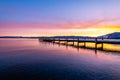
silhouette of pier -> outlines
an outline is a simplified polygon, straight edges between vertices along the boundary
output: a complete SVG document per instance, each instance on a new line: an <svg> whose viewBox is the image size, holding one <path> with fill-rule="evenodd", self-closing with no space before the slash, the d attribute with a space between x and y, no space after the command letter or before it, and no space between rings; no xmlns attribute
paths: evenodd
<svg viewBox="0 0 120 80"><path fill-rule="evenodd" d="M70 37L64 37L66 38L62 37L44 37L39 39L43 40L41 41L51 42L61 44L61 42L64 42L64 45L68 45L69 47L69 42L73 43L71 45L71 46L75 46L75 41L77 43L76 47L82 47L86 48L86 46L87 48L86 43L95 43L95 45L94 49L98 49L103 50L104 46L103 44L105 43L110 44L120 44L120 39L112 39L102 38L92 37L86 38L74 37L70 38L72 37L68 38ZM85 43L81 46L79 44L81 43ZM99 43L101 45L102 46L98 47Z"/></svg>

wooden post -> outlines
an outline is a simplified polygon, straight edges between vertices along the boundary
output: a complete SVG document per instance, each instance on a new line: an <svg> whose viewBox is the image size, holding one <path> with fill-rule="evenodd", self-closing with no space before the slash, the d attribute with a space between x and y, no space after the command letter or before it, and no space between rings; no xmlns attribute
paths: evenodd
<svg viewBox="0 0 120 80"><path fill-rule="evenodd" d="M54 44L56 40L54 37Z"/></svg>
<svg viewBox="0 0 120 80"><path fill-rule="evenodd" d="M48 39L46 36L45 40L47 41Z"/></svg>
<svg viewBox="0 0 120 80"><path fill-rule="evenodd" d="M79 38L78 36L77 46L79 47Z"/></svg>
<svg viewBox="0 0 120 80"><path fill-rule="evenodd" d="M84 47L86 47L86 42L84 40ZM86 38L83 39L86 40Z"/></svg>
<svg viewBox="0 0 120 80"><path fill-rule="evenodd" d="M60 36L59 38L59 45L60 43Z"/></svg>
<svg viewBox="0 0 120 80"><path fill-rule="evenodd" d="M95 49L97 49L97 38L95 38Z"/></svg>
<svg viewBox="0 0 120 80"><path fill-rule="evenodd" d="M52 38L53 44L54 42L54 38Z"/></svg>
<svg viewBox="0 0 120 80"><path fill-rule="evenodd" d="M101 45L101 50L103 50L103 42Z"/></svg>
<svg viewBox="0 0 120 80"><path fill-rule="evenodd" d="M101 49L103 50L103 42L101 45ZM103 36L102 39L103 41Z"/></svg>
<svg viewBox="0 0 120 80"><path fill-rule="evenodd" d="M45 36L44 38L44 42L46 40Z"/></svg>
<svg viewBox="0 0 120 80"><path fill-rule="evenodd" d="M55 37L53 37L53 46L55 42Z"/></svg>
<svg viewBox="0 0 120 80"><path fill-rule="evenodd" d="M47 39L48 43L49 41L49 36Z"/></svg>
<svg viewBox="0 0 120 80"><path fill-rule="evenodd" d="M58 44L59 48L61 44Z"/></svg>
<svg viewBox="0 0 120 80"><path fill-rule="evenodd" d="M65 40L66 38L66 45L68 45L68 38L66 36Z"/></svg>
<svg viewBox="0 0 120 80"><path fill-rule="evenodd" d="M74 36L73 38L73 47L74 45Z"/></svg>
<svg viewBox="0 0 120 80"><path fill-rule="evenodd" d="M47 40L48 42L48 38L47 36Z"/></svg>

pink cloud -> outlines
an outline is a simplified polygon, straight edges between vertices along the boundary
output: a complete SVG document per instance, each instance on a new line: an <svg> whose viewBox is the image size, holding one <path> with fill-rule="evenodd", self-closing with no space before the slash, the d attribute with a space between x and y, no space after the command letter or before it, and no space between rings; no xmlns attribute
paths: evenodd
<svg viewBox="0 0 120 80"><path fill-rule="evenodd" d="M71 21L73 20L69 21L71 20L67 21L69 20L64 21L60 20L56 20L51 22L24 22L10 21L0 21L0 28L3 29L83 29L97 27L99 24L99 26L102 25L109 25L108 21L109 22L118 22L116 21L120 20L120 18L114 18L110 19L106 19L92 20L81 21L79 20L73 21L75 20ZM112 24L115 25L117 24Z"/></svg>

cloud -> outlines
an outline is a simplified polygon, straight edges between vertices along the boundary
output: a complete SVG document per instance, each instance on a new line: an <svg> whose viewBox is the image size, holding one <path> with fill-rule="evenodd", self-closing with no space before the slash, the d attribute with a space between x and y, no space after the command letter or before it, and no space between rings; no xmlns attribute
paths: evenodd
<svg viewBox="0 0 120 80"><path fill-rule="evenodd" d="M85 21L79 20L61 20L57 19L59 20L55 19L50 21L44 22L28 22L14 21L0 21L0 28L3 29L3 28L5 29L10 28L14 29L16 28L21 29L19 28L26 29L30 28L35 29L80 29L95 28L99 28L103 26L112 26L110 25L114 26L114 25L118 27L120 19L120 18L114 18L110 19L102 19L88 20L83 20Z"/></svg>

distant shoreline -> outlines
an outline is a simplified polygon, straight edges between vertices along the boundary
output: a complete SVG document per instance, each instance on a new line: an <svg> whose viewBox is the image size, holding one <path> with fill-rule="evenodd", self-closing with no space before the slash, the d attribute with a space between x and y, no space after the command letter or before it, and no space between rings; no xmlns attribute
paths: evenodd
<svg viewBox="0 0 120 80"><path fill-rule="evenodd" d="M52 39L52 37L57 38L79 38L77 37L82 38L98 38L111 39L120 39L120 32L115 32L113 33L107 34L95 37L87 36L50 36ZM0 38L43 38L48 36L29 36L31 37L24 36L26 37L22 36L0 36Z"/></svg>

